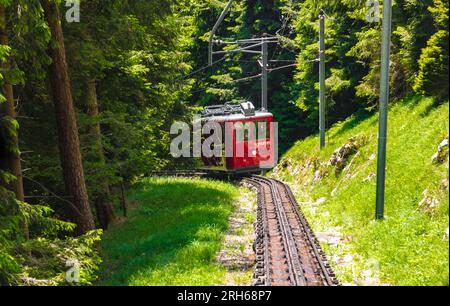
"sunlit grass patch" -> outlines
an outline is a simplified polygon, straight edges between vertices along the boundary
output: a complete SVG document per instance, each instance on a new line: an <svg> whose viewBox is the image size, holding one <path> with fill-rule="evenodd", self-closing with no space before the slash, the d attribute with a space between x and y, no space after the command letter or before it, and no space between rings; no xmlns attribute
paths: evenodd
<svg viewBox="0 0 450 306"><path fill-rule="evenodd" d="M105 257L105 262L102 267L103 275L102 285L221 285L224 281L226 269L218 264L215 259L228 226L228 219L232 211L233 203L239 195L239 188L225 182L195 179L165 178L148 178L139 183L130 193L129 199L137 203L130 213L129 219L125 223L114 227L106 232L102 245Z"/></svg>

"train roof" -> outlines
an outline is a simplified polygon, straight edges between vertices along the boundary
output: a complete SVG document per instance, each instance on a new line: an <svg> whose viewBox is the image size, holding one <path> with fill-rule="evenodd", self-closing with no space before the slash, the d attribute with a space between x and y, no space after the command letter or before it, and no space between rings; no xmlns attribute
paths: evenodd
<svg viewBox="0 0 450 306"><path fill-rule="evenodd" d="M255 119L273 117L272 113L265 111L256 111L254 105L250 102L244 102L239 104L227 103L223 105L218 105L206 107L201 114L201 121L215 121L219 122L232 121L241 121L251 119Z"/></svg>
<svg viewBox="0 0 450 306"><path fill-rule="evenodd" d="M267 112L257 111L254 115L250 116L246 116L242 114L235 114L229 115L219 116L201 117L202 121L215 121L219 122L234 121L242 121L250 119L261 119L270 117L274 117L271 113Z"/></svg>

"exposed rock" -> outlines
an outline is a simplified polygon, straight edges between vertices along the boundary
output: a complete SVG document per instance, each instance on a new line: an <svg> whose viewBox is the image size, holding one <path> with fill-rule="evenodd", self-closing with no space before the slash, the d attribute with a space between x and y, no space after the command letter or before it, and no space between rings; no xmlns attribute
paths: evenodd
<svg viewBox="0 0 450 306"><path fill-rule="evenodd" d="M351 255L347 255L343 258L343 262L348 263L353 262L353 256Z"/></svg>
<svg viewBox="0 0 450 306"><path fill-rule="evenodd" d="M438 206L439 202L438 200L429 195L429 192L427 188L423 193L422 193L424 197L420 202L418 205L419 207L420 208L427 212L431 212L432 211Z"/></svg>
<svg viewBox="0 0 450 306"><path fill-rule="evenodd" d="M330 159L327 165L331 166L335 166L336 170L338 172L342 171L345 167L347 161L350 156L356 153L360 145L356 138L357 137L353 137L349 139L348 143L345 144L341 147L335 150Z"/></svg>
<svg viewBox="0 0 450 306"><path fill-rule="evenodd" d="M325 197L321 197L323 198L319 198L315 203L312 204L315 205L320 205L326 202L326 198Z"/></svg>
<svg viewBox="0 0 450 306"><path fill-rule="evenodd" d="M320 174L320 170L317 170L315 173L314 177L314 181L316 182L320 180L321 179Z"/></svg>
<svg viewBox="0 0 450 306"><path fill-rule="evenodd" d="M315 234L319 242L322 243L330 245L338 245L343 242L342 234L338 232L316 232Z"/></svg>
<svg viewBox="0 0 450 306"><path fill-rule="evenodd" d="M289 161L286 159L284 159L284 161L283 159L279 165L281 168L287 168L289 164Z"/></svg>
<svg viewBox="0 0 450 306"><path fill-rule="evenodd" d="M443 238L443 240L449 239L449 227L448 227L445 232Z"/></svg>
<svg viewBox="0 0 450 306"><path fill-rule="evenodd" d="M375 173L371 173L362 181L364 182L368 182L370 181L378 175Z"/></svg>
<svg viewBox="0 0 450 306"><path fill-rule="evenodd" d="M449 180L448 178L444 178L441 182L441 185L440 186L442 190L445 190L449 188Z"/></svg>
<svg viewBox="0 0 450 306"><path fill-rule="evenodd" d="M381 282L379 278L373 277L366 277L368 278L364 278L361 280L357 281L357 284L361 286L372 286L370 287L376 286L380 286L381 284ZM365 272L367 271L363 271L363 273Z"/></svg>
<svg viewBox="0 0 450 306"><path fill-rule="evenodd" d="M318 182L328 174L326 170L327 169L320 169L316 170L316 171L314 175L314 182L316 183Z"/></svg>
<svg viewBox="0 0 450 306"><path fill-rule="evenodd" d="M439 145L437 151L432 157L432 162L436 164L442 163L448 158L449 154L449 142L448 135Z"/></svg>

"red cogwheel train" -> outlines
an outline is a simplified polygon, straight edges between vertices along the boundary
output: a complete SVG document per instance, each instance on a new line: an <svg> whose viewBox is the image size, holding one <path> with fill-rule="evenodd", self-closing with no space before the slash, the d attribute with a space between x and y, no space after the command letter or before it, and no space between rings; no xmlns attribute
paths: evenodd
<svg viewBox="0 0 450 306"><path fill-rule="evenodd" d="M201 115L202 126L212 122L220 124L222 133L222 137L221 152L220 156L207 157L202 153L203 170L224 172L231 173L254 173L272 169L276 164L277 160L276 139L277 128L273 121L273 115L263 109L257 111L251 102L238 103L240 104L227 103L223 105L210 106L205 108Z"/></svg>

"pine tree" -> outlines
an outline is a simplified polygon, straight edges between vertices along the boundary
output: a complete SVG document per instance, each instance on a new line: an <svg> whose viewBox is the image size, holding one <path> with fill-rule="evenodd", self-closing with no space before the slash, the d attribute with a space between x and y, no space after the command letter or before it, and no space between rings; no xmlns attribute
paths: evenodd
<svg viewBox="0 0 450 306"><path fill-rule="evenodd" d="M94 222L90 206L85 182L76 117L72 95L71 85L65 51L64 38L62 30L59 9L57 5L52 1L48 0L42 0L42 4L47 22L51 31L53 41L50 45L48 51L52 61L49 74L56 114L56 119L58 127L60 157L63 170L63 176L67 192L76 209L73 212L73 219L78 226L77 231L79 235L95 228Z"/></svg>

